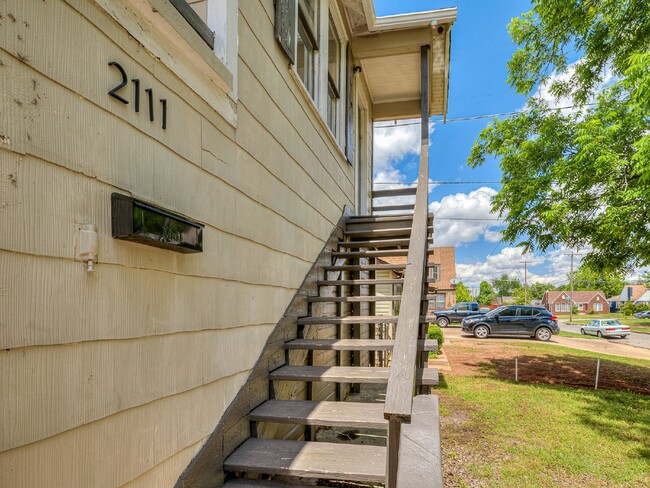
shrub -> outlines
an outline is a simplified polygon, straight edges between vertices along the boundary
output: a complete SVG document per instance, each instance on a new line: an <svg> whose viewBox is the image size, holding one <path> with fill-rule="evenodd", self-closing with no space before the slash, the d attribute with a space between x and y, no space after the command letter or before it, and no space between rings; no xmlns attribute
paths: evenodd
<svg viewBox="0 0 650 488"><path fill-rule="evenodd" d="M428 333L428 338L430 339L434 339L437 341L439 350L441 348L444 341L444 338L442 329L438 326L433 324L429 324Z"/></svg>
<svg viewBox="0 0 650 488"><path fill-rule="evenodd" d="M631 315L636 312L636 306L630 301L626 301L620 308L625 317L627 317Z"/></svg>
<svg viewBox="0 0 650 488"><path fill-rule="evenodd" d="M594 309L593 308L589 310L588 313L590 315L594 315L595 313Z"/></svg>

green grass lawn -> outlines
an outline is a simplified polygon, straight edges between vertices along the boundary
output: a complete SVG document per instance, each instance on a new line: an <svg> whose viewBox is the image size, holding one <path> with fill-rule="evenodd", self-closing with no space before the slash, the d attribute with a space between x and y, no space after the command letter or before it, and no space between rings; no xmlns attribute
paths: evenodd
<svg viewBox="0 0 650 488"><path fill-rule="evenodd" d="M507 381L467 376L445 375L445 384L441 392L441 412L443 419L443 455L456 486L540 487L545 486L604 487L609 486L650 486L650 397L627 392L580 389L558 386L521 384Z"/></svg>
<svg viewBox="0 0 650 488"><path fill-rule="evenodd" d="M585 339L597 339L597 336L585 335L584 335L577 333L562 331L561 330L559 336L564 337L582 338Z"/></svg>

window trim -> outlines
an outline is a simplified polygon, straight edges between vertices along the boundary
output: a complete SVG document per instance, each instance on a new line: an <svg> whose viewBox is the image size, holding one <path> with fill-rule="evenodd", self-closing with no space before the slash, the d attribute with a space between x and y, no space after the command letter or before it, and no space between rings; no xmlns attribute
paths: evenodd
<svg viewBox="0 0 650 488"><path fill-rule="evenodd" d="M170 2L178 11L199 36L203 39L210 48L213 52L215 48L215 34L194 10L186 0L169 0Z"/></svg>
<svg viewBox="0 0 650 488"><path fill-rule="evenodd" d="M143 2L132 0L94 0L96 7L101 10L138 42L155 58L201 98L232 127L237 127L236 101L237 97L236 80L237 69L236 58L226 64L208 46L168 0L150 0ZM238 0L223 0L229 14L228 36L229 46L236 53L237 27L232 20L238 16ZM145 34L141 27L143 19L152 28Z"/></svg>

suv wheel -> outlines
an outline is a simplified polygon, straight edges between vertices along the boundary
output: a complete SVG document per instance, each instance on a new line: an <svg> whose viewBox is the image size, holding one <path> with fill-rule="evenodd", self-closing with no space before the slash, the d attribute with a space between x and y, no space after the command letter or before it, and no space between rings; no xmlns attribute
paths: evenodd
<svg viewBox="0 0 650 488"><path fill-rule="evenodd" d="M436 322L439 327L443 328L448 326L449 322L448 318L444 317L439 317Z"/></svg>
<svg viewBox="0 0 650 488"><path fill-rule="evenodd" d="M476 338L483 339L487 338L489 335L489 331L488 327L483 325L479 325L474 329L473 333Z"/></svg>
<svg viewBox="0 0 650 488"><path fill-rule="evenodd" d="M537 339L541 341L549 341L552 335L552 334L551 330L546 327L541 327L536 331L535 335L536 339Z"/></svg>
<svg viewBox="0 0 650 488"><path fill-rule="evenodd" d="M581 327L580 332L582 335L586 335L586 333L583 327L582 329Z"/></svg>

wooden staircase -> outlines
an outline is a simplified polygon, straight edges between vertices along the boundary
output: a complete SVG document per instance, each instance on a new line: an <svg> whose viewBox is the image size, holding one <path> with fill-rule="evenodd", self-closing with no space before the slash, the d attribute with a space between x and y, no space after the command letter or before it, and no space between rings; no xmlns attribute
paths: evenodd
<svg viewBox="0 0 650 488"><path fill-rule="evenodd" d="M386 216L347 217L341 238L331 253L331 264L322 265L316 283L318 294L307 297L309 315L295 319L296 334L283 344L285 363L267 373L269 399L249 412L250 437L223 461L226 488L275 488L303 486L313 486L314 479L347 481L375 486L386 482L387 445L369 445L319 441L317 429L324 426L351 431L374 429L387 433L389 422L384 418L384 404L346 401L346 397L370 384L387 384L389 377L389 359L395 340L378 335L378 331L394 328L398 320L398 315L376 315L376 303L401 301L400 293L381 296L376 293L378 286L392 286L397 289L402 284L413 217L412 213ZM437 343L421 336L417 346L422 359L416 374L417 386L426 387L438 385L438 370L425 368L428 352L437 350ZM281 398L277 385L283 382L305 383L306 399ZM298 440L267 438L259 427L284 423ZM376 278L377 272L393 272L393 278ZM325 354L325 365L317 364L316 355ZM426 312L428 295L422 294L422 310ZM425 331L428 319L423 313L419 319ZM432 217L428 218L428 235L432 233ZM390 264L391 258L401 258L402 263ZM297 363L293 360L295 353L299 353ZM320 385L319 395L313 385Z"/></svg>

